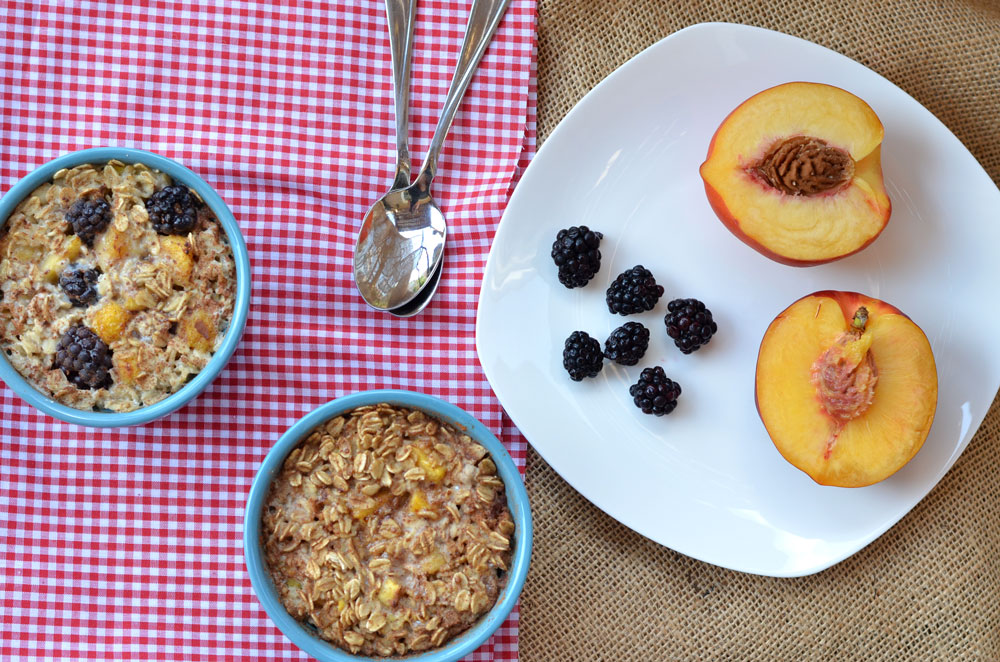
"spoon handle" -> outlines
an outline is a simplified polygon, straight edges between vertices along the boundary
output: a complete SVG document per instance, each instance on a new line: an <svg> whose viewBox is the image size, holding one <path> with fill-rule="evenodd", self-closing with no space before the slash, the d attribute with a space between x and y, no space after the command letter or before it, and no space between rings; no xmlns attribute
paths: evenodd
<svg viewBox="0 0 1000 662"><path fill-rule="evenodd" d="M433 137L416 183L422 190L427 190L436 172L438 155L466 91L473 77L474 72L505 12L510 0L474 0L472 6L461 50L456 65L456 69Z"/></svg>
<svg viewBox="0 0 1000 662"><path fill-rule="evenodd" d="M385 0L393 74L394 108L396 123L396 138L397 162L392 189L406 188L410 183L410 157L408 149L408 112L410 89L411 54L416 12L416 0Z"/></svg>

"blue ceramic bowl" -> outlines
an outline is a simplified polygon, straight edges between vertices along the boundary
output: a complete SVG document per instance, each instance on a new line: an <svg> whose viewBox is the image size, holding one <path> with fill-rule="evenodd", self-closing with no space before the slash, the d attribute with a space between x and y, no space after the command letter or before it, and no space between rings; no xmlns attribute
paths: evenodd
<svg viewBox="0 0 1000 662"><path fill-rule="evenodd" d="M429 395L399 390L372 390L349 395L322 405L296 422L277 442L267 455L251 486L245 515L244 532L244 547L247 565L254 590L269 616L288 638L301 649L321 662L385 662L386 658L372 658L353 655L317 637L291 616L282 605L266 567L260 536L260 524L263 506L272 482L290 451L319 424L355 408L384 402L425 412L462 430L488 450L505 485L507 500L515 525L513 559L507 584L493 608L473 627L440 648L405 656L406 662L452 662L467 655L483 644L504 621L515 604L523 587L529 564L532 546L532 521L528 499L521 477L510 456L493 434L479 421L458 407Z"/></svg>
<svg viewBox="0 0 1000 662"><path fill-rule="evenodd" d="M167 174L175 181L182 183L195 191L222 224L234 256L237 276L237 288L233 316L221 346L208 363L190 382L160 402L128 412L83 411L66 406L35 389L12 367L0 352L0 378L24 400L46 414L70 423L96 427L116 427L142 424L164 416L176 410L201 393L221 371L235 349L242 333L248 316L250 295L250 270L246 244L233 215L219 195L205 182L189 169L165 157L141 150L115 147L103 147L83 150L62 156L41 166L15 184L0 200L0 228L4 224L17 205L40 185L51 180L59 170L85 164L102 164L114 159L125 163L141 163Z"/></svg>

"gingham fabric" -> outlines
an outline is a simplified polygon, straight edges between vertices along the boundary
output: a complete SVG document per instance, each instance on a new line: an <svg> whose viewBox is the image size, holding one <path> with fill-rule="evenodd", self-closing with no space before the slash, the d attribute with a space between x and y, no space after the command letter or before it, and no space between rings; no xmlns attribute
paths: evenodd
<svg viewBox="0 0 1000 662"><path fill-rule="evenodd" d="M461 406L500 434L523 470L526 443L509 425L480 368L474 345L475 312L486 257L509 192L534 149L534 1L513 0L476 76L443 149L433 191L449 221L445 273L433 304L416 318L399 319L367 309L352 283L351 260L360 218L391 182L395 155L390 58L382 0L250 2L2 2L0 6L0 191L51 158L85 147L117 145L147 149L177 160L203 177L229 204L248 243L253 280L250 315L241 343L224 371L200 397L169 417L134 429L99 430L64 424L34 410L5 386L0 389L0 660L253 660L308 659L270 622L250 587L241 544L244 503L253 477L267 450L294 421L325 401L361 390L388 387L426 392ZM418 165L430 141L464 32L470 0L420 0L414 49L410 145ZM468 660L517 659L517 612Z"/></svg>

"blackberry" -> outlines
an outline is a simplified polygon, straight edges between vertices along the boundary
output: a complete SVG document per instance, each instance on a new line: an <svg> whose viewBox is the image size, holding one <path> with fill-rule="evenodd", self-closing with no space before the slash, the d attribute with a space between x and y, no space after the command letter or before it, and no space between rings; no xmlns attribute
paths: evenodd
<svg viewBox="0 0 1000 662"><path fill-rule="evenodd" d="M550 253L558 269L558 279L566 288L584 287L599 270L601 257L599 249L600 242L603 237L602 233L590 230L587 226L573 226L559 231Z"/></svg>
<svg viewBox="0 0 1000 662"><path fill-rule="evenodd" d="M700 300L690 299L676 299L668 303L668 312L665 317L665 322L667 333L673 339L676 346L685 354L689 354L709 342L717 329L717 324L713 321L712 314Z"/></svg>
<svg viewBox="0 0 1000 662"><path fill-rule="evenodd" d="M112 351L94 332L82 325L77 325L70 328L63 336L57 345L53 367L61 369L69 381L82 389L95 389L108 387L112 384L109 372L112 366Z"/></svg>
<svg viewBox="0 0 1000 662"><path fill-rule="evenodd" d="M145 202L146 208L154 229L157 233L165 235L184 235L191 231L197 219L197 211L200 204L198 200L186 186L180 185L170 185L154 193Z"/></svg>
<svg viewBox="0 0 1000 662"><path fill-rule="evenodd" d="M652 273L641 265L637 265L619 275L607 290L606 301L610 312L623 315L645 312L653 309L664 291L664 287L657 285Z"/></svg>
<svg viewBox="0 0 1000 662"><path fill-rule="evenodd" d="M78 307L85 307L95 302L98 298L97 285L99 274L96 270L80 267L68 267L59 275L59 284L66 293L72 305Z"/></svg>
<svg viewBox="0 0 1000 662"><path fill-rule="evenodd" d="M106 200L99 196L94 196L87 198L82 198L76 201L65 215L66 220L69 224L73 233L77 235L83 243L90 247L92 247L97 234L104 230L111 221L111 212L110 207Z"/></svg>
<svg viewBox="0 0 1000 662"><path fill-rule="evenodd" d="M563 364L573 381L580 381L586 377L595 377L601 370L603 366L603 355L599 341L593 338L583 331L574 331L565 342L563 353Z"/></svg>
<svg viewBox="0 0 1000 662"><path fill-rule="evenodd" d="M613 331L605 343L604 352L605 357L622 365L629 366L636 365L647 350L650 336L650 331L639 322L628 322Z"/></svg>
<svg viewBox="0 0 1000 662"><path fill-rule="evenodd" d="M634 402L644 413L659 416L671 413L677 405L677 400L682 391L680 385L667 377L662 367L657 366L643 369L636 384L632 385L629 390Z"/></svg>

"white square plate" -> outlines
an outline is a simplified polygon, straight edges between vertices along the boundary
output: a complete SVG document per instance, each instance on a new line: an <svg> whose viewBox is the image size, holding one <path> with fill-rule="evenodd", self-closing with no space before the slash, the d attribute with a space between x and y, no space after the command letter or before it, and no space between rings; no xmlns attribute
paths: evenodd
<svg viewBox="0 0 1000 662"><path fill-rule="evenodd" d="M797 38L753 27L703 23L671 35L632 59L602 82L572 110L544 144L518 184L499 227L485 271L477 323L477 350L489 381L508 414L538 452L577 490L613 517L642 534L677 551L720 566L764 575L795 576L817 572L855 553L894 524L929 492L960 455L986 414L1000 383L1000 308L994 304L1000 284L1000 193L970 153L933 115L892 83L848 58ZM896 475L874 486L854 490L819 486L780 457L760 422L754 404L754 372L759 341L774 316L799 297L821 289L855 290L890 302L912 318L928 334L938 366L939 396L936 421L920 453ZM713 215L698 172L715 129L731 110L756 92L794 79L821 82L847 89L868 102L884 123L883 168L894 211L886 229L872 245L852 257L818 267L796 268L773 263L736 239ZM561 364L563 341L574 330L585 330L603 343L612 330L632 318L643 322L652 332L651 348L638 366L627 368L607 362L597 378L572 383ZM559 284L549 252L558 229L581 224L603 232L601 271L587 287L570 290ZM663 323L666 301L684 296L702 299L712 311L720 329L709 345L685 357L668 340ZM614 276L637 263L647 266L667 291L655 311L626 318L609 314L603 296ZM627 390L644 366L660 365L684 388L676 411L663 418L643 415L633 404Z"/></svg>

